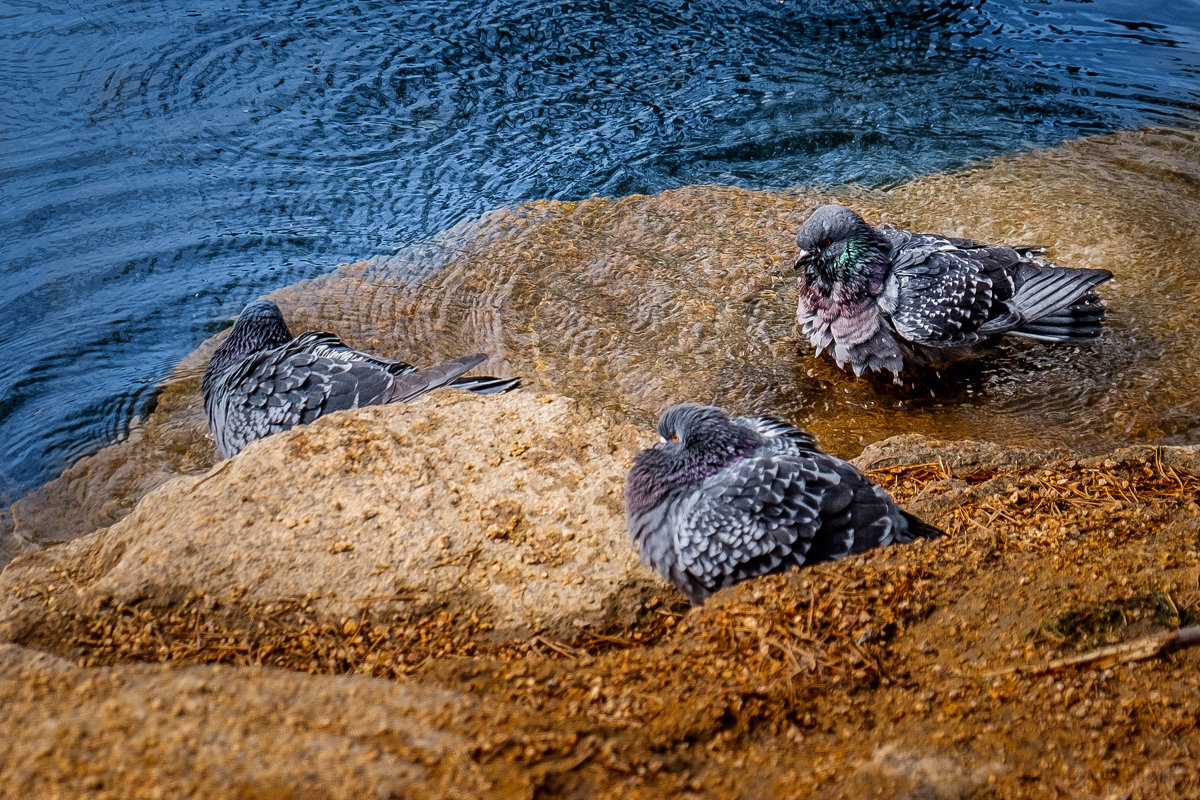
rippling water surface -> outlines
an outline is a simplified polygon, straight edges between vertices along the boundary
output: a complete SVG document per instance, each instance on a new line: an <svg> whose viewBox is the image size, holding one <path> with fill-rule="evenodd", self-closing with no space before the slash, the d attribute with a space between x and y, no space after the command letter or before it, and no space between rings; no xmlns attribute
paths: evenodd
<svg viewBox="0 0 1200 800"><path fill-rule="evenodd" d="M343 2L30 2L11 0L0 9L0 387L0 495L18 493L114 438L153 402L154 387L176 361L258 294L358 258L385 255L487 209L533 199L647 193L702 181L772 187L855 183L881 188L997 154L1118 128L1193 124L1200 115L1200 2L1173 2L744 2Z"/></svg>

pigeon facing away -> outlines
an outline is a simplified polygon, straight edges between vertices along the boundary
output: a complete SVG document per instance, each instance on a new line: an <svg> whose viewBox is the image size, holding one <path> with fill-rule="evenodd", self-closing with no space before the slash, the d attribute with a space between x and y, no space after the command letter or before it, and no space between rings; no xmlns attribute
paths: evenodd
<svg viewBox="0 0 1200 800"><path fill-rule="evenodd" d="M1094 289L1113 277L1108 270L1064 268L1043 258L1044 248L981 244L972 240L917 233L885 226L872 227L851 209L838 205L825 205L812 212L795 239L800 251L795 262L800 284L798 320L819 354L828 348L839 367L852 369L857 374L887 370L897 377L906 366L940 365L976 354L1005 334L1049 342L1083 342L1098 338L1105 310Z"/></svg>
<svg viewBox="0 0 1200 800"><path fill-rule="evenodd" d="M717 407L685 403L666 410L659 422L660 443L635 457L625 491L627 524L642 561L652 566L698 605L720 588L757 576L857 553L883 545L939 535L943 532L902 511L883 491L849 463L822 453L808 434L784 422L767 417L748 416L733 418Z"/></svg>
<svg viewBox="0 0 1200 800"><path fill-rule="evenodd" d="M210 429L222 456L229 457L239 452L251 442L339 410L396 402L408 402L439 387L450 386L488 395L516 388L520 380L485 377L459 377L487 359L483 354L465 356L425 369L351 349L330 333L312 332L293 338L276 303L262 300L246 305L225 341L215 351L203 377L202 388Z"/></svg>

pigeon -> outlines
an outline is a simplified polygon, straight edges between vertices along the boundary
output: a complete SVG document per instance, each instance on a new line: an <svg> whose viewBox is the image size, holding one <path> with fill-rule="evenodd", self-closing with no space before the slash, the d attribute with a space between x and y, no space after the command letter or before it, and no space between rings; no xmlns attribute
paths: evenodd
<svg viewBox="0 0 1200 800"><path fill-rule="evenodd" d="M732 417L720 408L689 403L668 408L659 421L660 443L636 456L625 487L626 523L642 561L655 568L697 605L715 591L749 578L855 554L876 547L944 533L904 511L851 464L821 452L812 436L780 420L764 416Z"/></svg>
<svg viewBox="0 0 1200 800"><path fill-rule="evenodd" d="M1046 342L1086 342L1098 338L1105 313L1095 288L1113 277L1109 270L1065 268L1046 259L1042 247L998 245L867 224L856 212L838 204L816 208L796 237L799 252L794 264L799 276L798 322L819 354L828 349L841 369L851 368L856 376L888 370L896 381L905 367L938 366L976 355L1006 334Z"/></svg>
<svg viewBox="0 0 1200 800"><path fill-rule="evenodd" d="M483 394L504 392L519 386L519 378L459 377L487 359L483 354L464 356L424 370L407 363L376 356L350 348L332 333L312 332L293 338L276 303L260 299L245 306L225 341L216 349L203 377L202 391L211 433L223 458L237 454L249 443L338 410L396 402L409 402L433 389L448 386Z"/></svg>

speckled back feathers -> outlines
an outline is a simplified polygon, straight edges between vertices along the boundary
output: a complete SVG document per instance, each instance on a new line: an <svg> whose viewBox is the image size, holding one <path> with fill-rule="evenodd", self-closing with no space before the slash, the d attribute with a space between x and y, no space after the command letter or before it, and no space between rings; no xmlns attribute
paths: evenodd
<svg viewBox="0 0 1200 800"><path fill-rule="evenodd" d="M1042 248L982 244L973 240L918 233L882 226L872 227L851 209L832 204L815 210L796 237L800 253L795 261L800 285L797 320L819 354L828 350L839 365L860 374L882 370L898 375L907 367L940 364L977 354L1005 333L1050 342L1095 340L1105 314L1094 289L1113 276L1106 270L1064 268L1045 259Z"/></svg>
<svg viewBox="0 0 1200 800"><path fill-rule="evenodd" d="M253 441L313 420L332 411L393 402L408 402L441 386L454 386L485 394L516 388L518 380L486 377L464 378L459 376L486 360L482 354L461 357L427 369L419 369L407 363L375 356L346 346L333 334L314 332L292 338L277 306L269 301L256 301L245 308L225 341L215 351L203 379L204 404L211 431L222 456L232 456Z"/></svg>
<svg viewBox="0 0 1200 800"><path fill-rule="evenodd" d="M626 511L629 530L642 558L698 604L718 589L748 578L859 552L866 549L938 532L899 509L885 493L849 464L820 452L810 436L779 420L761 417L732 418L716 407L686 404L669 409L660 420L661 443L637 455L626 485Z"/></svg>

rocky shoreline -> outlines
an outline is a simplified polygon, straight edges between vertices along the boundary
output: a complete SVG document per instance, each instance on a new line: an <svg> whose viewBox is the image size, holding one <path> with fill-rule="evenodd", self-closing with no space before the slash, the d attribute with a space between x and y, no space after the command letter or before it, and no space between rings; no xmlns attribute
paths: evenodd
<svg viewBox="0 0 1200 800"><path fill-rule="evenodd" d="M1037 374L1039 386L1005 383L1004 370L954 375L968 390L918 393L851 379L797 351L785 263L794 220L823 198L699 186L648 197L541 204L495 213L388 261L357 264L274 294L296 329L333 328L357 347L429 361L477 349L494 355L483 371L525 376L527 389L494 398L443 392L409 405L344 412L257 443L220 464L206 435L197 387L214 339L183 361L148 417L124 440L80 462L0 516L0 643L0 795L40 797L922 797L1199 797L1200 648L1106 666L1031 670L1056 658L1200 622L1200 445L1190 444L1197 400L1179 387L1198 333L1173 305L1151 319L1153 269L1181 270L1197 249L1196 144L1123 133L850 199L879 217L929 227L951 215L973 234L1009 240L1035 229L1065 262L1119 264L1120 303L1104 347L1045 362L1037 349L1012 349L995 360L1014 374ZM635 559L624 525L621 492L632 454L652 441L655 411L682 398L789 414L886 487L903 506L951 534L943 540L887 549L726 589L699 610ZM1061 202L1052 220L1029 221L1039 185L1051 184ZM1138 372L1130 354L1149 352L1162 369ZM1100 191L1122 169L1124 192Z"/></svg>
<svg viewBox="0 0 1200 800"><path fill-rule="evenodd" d="M633 558L623 526L619 492L630 454L649 434L570 400L529 391L488 398L444 393L416 404L340 413L260 442L201 476L176 478L150 494L121 523L16 561L0 574L0 690L10 744L0 761L6 795L110 797L619 796L1035 797L1050 783L1084 797L1122 786L1134 797L1195 797L1200 651L1184 651L1152 661L1039 675L1005 671L1200 618L1200 447L1135 447L1097 458L905 435L871 446L856 462L915 512L952 532L946 540L884 550L724 590L698 611Z"/></svg>

